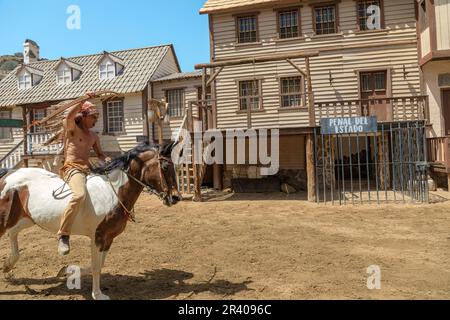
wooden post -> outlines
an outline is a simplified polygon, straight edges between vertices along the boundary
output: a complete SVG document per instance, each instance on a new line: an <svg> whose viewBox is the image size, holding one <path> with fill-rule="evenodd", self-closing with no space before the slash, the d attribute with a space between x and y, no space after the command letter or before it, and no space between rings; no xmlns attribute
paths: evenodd
<svg viewBox="0 0 450 320"><path fill-rule="evenodd" d="M144 89L142 97L143 111L144 129L143 127L144 134L147 138L147 139L150 143L150 136L149 119L148 115L149 111L149 107L148 94L149 86L148 86Z"/></svg>
<svg viewBox="0 0 450 320"><path fill-rule="evenodd" d="M305 60L306 68L307 80L308 100L309 121L309 125L313 128L316 124L315 116L314 103L314 99L312 89L313 91L312 84L311 74L310 63L310 58L306 56Z"/></svg>
<svg viewBox="0 0 450 320"><path fill-rule="evenodd" d="M22 114L24 126L23 127L23 135L24 145L23 143L24 151L24 156L27 156L28 154L28 123L27 118L28 108L24 106L22 108ZM29 165L28 159L24 159L24 165L27 169Z"/></svg>
<svg viewBox="0 0 450 320"><path fill-rule="evenodd" d="M316 186L316 182L314 156L314 136L312 133L308 133L306 139L306 156L307 172L307 176L308 202L317 202Z"/></svg>
<svg viewBox="0 0 450 320"><path fill-rule="evenodd" d="M202 126L203 126L202 130L204 131L208 130L207 123L208 125L207 112L207 105L206 101L207 97L207 71L206 67L202 67L202 93L201 97L202 101L201 105L203 110L202 115Z"/></svg>
<svg viewBox="0 0 450 320"><path fill-rule="evenodd" d="M163 145L164 142L163 137L163 121L159 119L157 120L158 132L158 143L161 145Z"/></svg>

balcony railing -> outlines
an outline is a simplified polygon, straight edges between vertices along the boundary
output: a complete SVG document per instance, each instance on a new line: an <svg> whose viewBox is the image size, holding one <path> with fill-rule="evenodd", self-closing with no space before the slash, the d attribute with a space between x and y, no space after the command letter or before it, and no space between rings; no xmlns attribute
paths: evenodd
<svg viewBox="0 0 450 320"><path fill-rule="evenodd" d="M61 149L62 145L58 144L47 146L42 145L51 138L53 134L45 133L35 133L27 135L27 155L51 155L59 153Z"/></svg>
<svg viewBox="0 0 450 320"><path fill-rule="evenodd" d="M315 103L316 122L320 125L320 119L325 118L350 117L361 116L376 116L379 122L393 122L402 121L425 120L429 120L428 96L409 96L407 97L398 97L376 98L338 101L318 102Z"/></svg>
<svg viewBox="0 0 450 320"><path fill-rule="evenodd" d="M428 159L430 163L438 164L443 165L446 169L450 168L450 137L437 137L435 138L428 138Z"/></svg>

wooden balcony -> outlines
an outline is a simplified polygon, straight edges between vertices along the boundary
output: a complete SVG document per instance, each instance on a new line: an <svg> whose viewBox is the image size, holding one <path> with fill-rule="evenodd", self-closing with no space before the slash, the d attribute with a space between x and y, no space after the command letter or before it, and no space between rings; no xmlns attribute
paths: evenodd
<svg viewBox="0 0 450 320"><path fill-rule="evenodd" d="M406 97L393 97L350 100L319 102L315 102L315 113L317 125L320 125L320 119L327 118L349 117L366 116L376 116L379 122L392 122L409 121L422 120L429 121L429 111L428 96L410 96Z"/></svg>
<svg viewBox="0 0 450 320"><path fill-rule="evenodd" d="M428 159L433 169L437 171L442 172L450 173L450 137L449 136L445 137L441 137L431 138L427 139Z"/></svg>

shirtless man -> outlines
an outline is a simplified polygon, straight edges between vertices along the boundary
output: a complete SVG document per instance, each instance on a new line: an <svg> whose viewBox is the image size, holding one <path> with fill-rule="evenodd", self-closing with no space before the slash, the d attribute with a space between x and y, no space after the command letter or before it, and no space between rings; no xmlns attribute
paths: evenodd
<svg viewBox="0 0 450 320"><path fill-rule="evenodd" d="M64 145L65 163L60 173L71 189L73 194L68 206L64 212L60 227L58 234L58 251L60 255L67 255L70 251L70 245L69 243L72 225L80 208L83 204L87 196L86 179L90 169L89 157L91 149L93 149L101 161L109 162L111 159L105 155L101 149L100 142L98 135L91 130L95 125L98 119L98 112L95 108L95 105L89 102L85 102L82 106L78 105L69 110L68 115L64 121Z"/></svg>

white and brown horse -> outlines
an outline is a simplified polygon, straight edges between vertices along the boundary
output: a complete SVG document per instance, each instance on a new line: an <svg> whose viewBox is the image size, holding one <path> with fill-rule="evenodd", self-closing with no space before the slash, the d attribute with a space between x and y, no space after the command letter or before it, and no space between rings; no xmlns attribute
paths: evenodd
<svg viewBox="0 0 450 320"><path fill-rule="evenodd" d="M93 279L92 295L94 299L110 299L100 290L100 275L107 253L110 249L114 239L124 231L130 217L130 213L142 191L146 189L157 195L169 206L180 200L172 196L172 191L176 185L175 173L170 158L174 143L161 147L144 143L104 166L93 169L94 174L88 177L87 184L88 196L73 225L72 234L89 237L91 241L91 251L92 259L90 268L82 269L82 274L92 273ZM3 270L6 273L12 270L19 259L18 234L25 229L36 225L54 234L58 231L62 214L70 199L71 193L67 186L63 190L61 186L65 184L57 175L41 169L33 169L29 168L10 172L0 179L0 237L8 233L11 245L11 255L5 262Z"/></svg>

